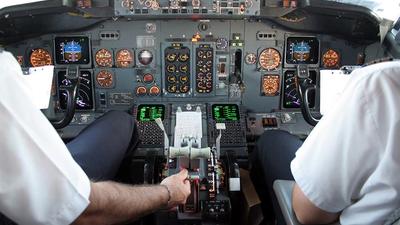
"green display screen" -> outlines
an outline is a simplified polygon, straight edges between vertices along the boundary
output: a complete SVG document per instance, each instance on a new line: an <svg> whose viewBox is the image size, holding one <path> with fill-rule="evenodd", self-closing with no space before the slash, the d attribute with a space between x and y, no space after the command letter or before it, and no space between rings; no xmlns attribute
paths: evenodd
<svg viewBox="0 0 400 225"><path fill-rule="evenodd" d="M231 121L236 121L240 120L239 109L237 105L233 104L215 104L213 105L212 106L212 116L214 120L218 122Z"/></svg>
<svg viewBox="0 0 400 225"><path fill-rule="evenodd" d="M164 105L140 105L138 106L137 115L137 120L140 121L153 121L158 118L160 118L164 121L165 107Z"/></svg>

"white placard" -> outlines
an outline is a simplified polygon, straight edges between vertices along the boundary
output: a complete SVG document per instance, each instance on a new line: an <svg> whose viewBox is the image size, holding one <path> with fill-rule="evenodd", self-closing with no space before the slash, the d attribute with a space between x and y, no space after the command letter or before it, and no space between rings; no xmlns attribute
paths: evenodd
<svg viewBox="0 0 400 225"><path fill-rule="evenodd" d="M54 66L44 66L42 67L29 68L29 75L24 75L23 78L30 89L33 102L39 109L47 109L49 106L49 102L51 93L52 79L53 81Z"/></svg>
<svg viewBox="0 0 400 225"><path fill-rule="evenodd" d="M321 70L320 75L321 79L320 86L320 111L322 115L326 114L338 101L341 96L351 77L351 74L344 74L342 70Z"/></svg>

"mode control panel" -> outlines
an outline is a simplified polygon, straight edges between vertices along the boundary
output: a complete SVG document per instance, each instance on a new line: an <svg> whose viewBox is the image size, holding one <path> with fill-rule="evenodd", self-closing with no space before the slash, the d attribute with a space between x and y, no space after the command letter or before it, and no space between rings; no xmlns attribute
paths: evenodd
<svg viewBox="0 0 400 225"><path fill-rule="evenodd" d="M260 15L260 0L187 0L114 0L114 10L115 16L164 15L164 16L173 15L195 15L202 16L213 15L230 16L234 15L241 16L255 16Z"/></svg>

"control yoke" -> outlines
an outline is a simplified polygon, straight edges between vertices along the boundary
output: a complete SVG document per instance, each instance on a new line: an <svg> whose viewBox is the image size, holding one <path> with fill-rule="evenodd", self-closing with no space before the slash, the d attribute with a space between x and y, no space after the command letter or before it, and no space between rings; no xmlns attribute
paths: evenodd
<svg viewBox="0 0 400 225"><path fill-rule="evenodd" d="M68 67L66 73L66 78L68 81L66 84L62 84L59 88L60 91L64 91L66 94L67 99L66 110L63 116L60 120L52 120L51 123L53 125L55 129L61 129L69 125L73 118L75 113L76 105L76 101L79 90L79 86L80 82L79 77L80 72L79 71L79 67Z"/></svg>
<svg viewBox="0 0 400 225"><path fill-rule="evenodd" d="M306 122L313 126L316 126L322 116L320 115L315 115L311 112L309 98L310 100L310 93L312 92L316 92L317 89L315 84L314 84L308 79L310 75L308 66L306 65L298 65L297 68L296 74L297 78L297 82L298 87L297 89L299 97L301 107L301 111L304 118Z"/></svg>

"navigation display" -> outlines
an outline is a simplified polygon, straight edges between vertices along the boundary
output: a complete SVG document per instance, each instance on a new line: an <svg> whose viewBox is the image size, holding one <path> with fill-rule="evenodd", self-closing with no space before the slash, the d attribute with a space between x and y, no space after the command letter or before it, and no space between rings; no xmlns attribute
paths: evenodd
<svg viewBox="0 0 400 225"><path fill-rule="evenodd" d="M297 80L295 73L297 73L293 70L289 70L284 73L284 78L283 93L284 91L283 100L283 107L286 108L291 109L295 109L300 108L301 104L301 101L298 94L298 78ZM309 83L316 84L316 82L317 72L313 70L310 70L310 77L308 78L307 79ZM314 108L315 106L315 93L311 92L308 99L310 108Z"/></svg>
<svg viewBox="0 0 400 225"><path fill-rule="evenodd" d="M218 122L233 121L238 121L240 120L239 109L237 105L235 104L215 104L213 105L212 106L212 116L214 120Z"/></svg>
<svg viewBox="0 0 400 225"><path fill-rule="evenodd" d="M313 37L289 37L287 38L286 49L286 63L291 64L318 64L319 60L319 42L317 38Z"/></svg>
<svg viewBox="0 0 400 225"><path fill-rule="evenodd" d="M76 109L79 110L91 110L94 108L93 89L92 79L92 75L90 71L81 70L80 72L79 81L80 79L79 90L78 95L76 101ZM68 86L72 83L71 82L67 77L66 79L66 71L59 71L58 74L58 86ZM59 92L59 96L60 104L61 109L65 110L67 105L67 93L64 91L60 90Z"/></svg>
<svg viewBox="0 0 400 225"><path fill-rule="evenodd" d="M145 105L140 105L138 106L137 115L137 120L142 122L153 121L158 118L160 118L163 120L164 120L165 112L165 106L163 105L147 105L143 104Z"/></svg>
<svg viewBox="0 0 400 225"><path fill-rule="evenodd" d="M83 36L78 36L80 37L74 36L76 37L55 37L55 51L56 63L64 65L75 64L86 64L90 63L89 39L90 38Z"/></svg>

